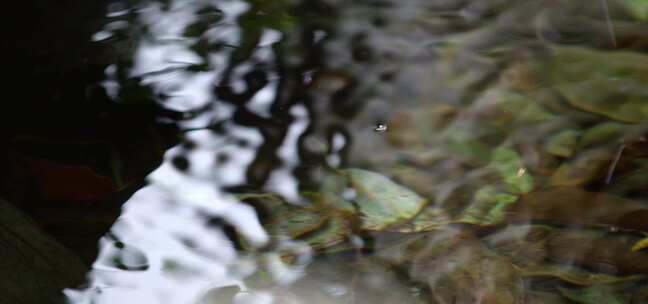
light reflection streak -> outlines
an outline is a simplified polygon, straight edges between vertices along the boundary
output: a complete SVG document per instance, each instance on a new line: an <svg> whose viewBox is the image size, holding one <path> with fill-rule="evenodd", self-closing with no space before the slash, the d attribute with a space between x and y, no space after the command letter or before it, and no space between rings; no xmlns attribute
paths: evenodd
<svg viewBox="0 0 648 304"><path fill-rule="evenodd" d="M115 247L115 243L107 238L100 240L100 253L88 277L88 287L84 290L64 290L70 303L198 303L210 288L232 285L246 286L241 280L255 270L254 263L244 263L223 231L207 225L207 219L217 217L234 226L251 246L261 247L268 243L269 238L258 220L254 208L219 190L224 186L240 184L245 181L245 170L253 160L263 139L257 129L225 123L226 135L204 130L186 132L186 138L197 144L190 152L178 146L166 151L164 163L147 177L149 185L139 191L124 205L122 214L110 232L126 246L122 249ZM163 101L163 107L184 112L211 105L210 110L195 117L180 122L181 129L202 128L216 121L228 121L234 113L232 106L214 98L212 91L213 85L219 82L233 49L210 53L207 58L210 69L205 72L189 72L184 69L190 64L204 64L203 59L189 49L191 39L182 36L184 30L196 17L196 12L206 1L174 0L169 10L163 10L160 3L151 2L137 10L139 21L148 26L149 34L138 41L130 77L140 77L142 83L169 97ZM293 199L298 198L296 182L291 173L295 166L297 138L305 131L308 120L306 109L294 105L289 112L296 117L279 152L284 165L273 172L267 188ZM204 36L211 41L222 41L231 45L238 44L242 33L234 21L250 7L246 2L229 0L208 2L224 12L225 19L218 26L207 31ZM256 94L248 104L249 110L268 117L270 104L275 98L278 76L270 74L271 82ZM272 44L281 39L281 33L267 29L254 53L255 60L273 62ZM104 84L110 96L116 98L121 88L116 78L115 65L106 70L107 79ZM274 265L275 275L285 281L292 281L301 275L284 265ZM241 302L271 303L272 295L260 293L241 294ZM145 263L146 270L128 271L116 268L114 256L120 256L125 263ZM171 159L179 155L186 157L190 165L185 173L173 166ZM241 73L234 73L232 83L238 91L247 89ZM110 25L94 36L95 40L109 39L116 28ZM126 9L112 7L108 17L118 17L127 14ZM213 155L228 155L228 162L218 163ZM246 141L244 146L233 144L231 138ZM240 69L252 69L251 64L242 63Z"/></svg>

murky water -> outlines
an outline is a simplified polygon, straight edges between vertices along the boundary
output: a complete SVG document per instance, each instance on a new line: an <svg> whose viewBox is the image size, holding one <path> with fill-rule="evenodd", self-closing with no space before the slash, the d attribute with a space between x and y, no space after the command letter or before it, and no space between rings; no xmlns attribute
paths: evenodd
<svg viewBox="0 0 648 304"><path fill-rule="evenodd" d="M146 176L147 184L127 200L109 233L101 238L99 252L83 287L63 291L71 303L647 303L648 191L646 142L648 115L648 4L643 1L485 1L188 0L112 1L107 8L107 23L92 39L111 51L101 84L106 96L117 105L134 105L150 99L165 109L156 122L177 127L179 143L166 151L157 139L151 142L163 156L162 164ZM137 184L137 159L147 159L133 150L112 153L110 168L100 173L125 190Z"/></svg>

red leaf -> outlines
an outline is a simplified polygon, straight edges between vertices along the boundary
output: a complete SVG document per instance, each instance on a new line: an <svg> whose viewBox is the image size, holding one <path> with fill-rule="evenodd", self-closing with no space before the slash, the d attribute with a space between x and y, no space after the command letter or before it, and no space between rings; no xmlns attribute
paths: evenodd
<svg viewBox="0 0 648 304"><path fill-rule="evenodd" d="M68 166L55 163L47 160L28 157L23 158L25 163L29 168L43 198L47 200L54 199L89 200L117 190L117 187L112 179L105 177L96 175L90 168L83 166Z"/></svg>

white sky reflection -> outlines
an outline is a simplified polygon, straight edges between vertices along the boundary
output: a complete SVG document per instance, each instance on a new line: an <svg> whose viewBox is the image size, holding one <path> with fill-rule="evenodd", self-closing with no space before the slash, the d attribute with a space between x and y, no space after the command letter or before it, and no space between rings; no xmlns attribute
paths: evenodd
<svg viewBox="0 0 648 304"><path fill-rule="evenodd" d="M89 284L86 290L64 290L71 303L81 304L90 303L168 303L172 304L199 303L201 297L211 288L233 285L245 287L241 280L255 268L240 266L254 263L244 263L223 231L207 225L208 219L217 217L232 225L251 245L264 246L270 239L259 222L252 207L221 191L221 187L245 183L245 170L254 159L263 138L257 129L226 123L224 136L208 130L187 131L186 138L196 143L191 151L179 146L166 151L164 163L148 176L149 185L139 191L124 205L122 213L110 232L124 244L124 248L117 248L114 241L104 237L100 242L100 253L88 277ZM190 111L210 104L212 109L180 124L181 129L202 128L216 121L226 121L232 117L233 106L215 99L212 91L229 60L229 52L212 53L207 58L210 68L207 72L190 72L182 69L191 64L203 64L204 59L189 48L191 39L182 37L184 30L196 18L196 11L210 4L224 12L225 18L218 27L210 29L205 36L210 41L217 40L236 45L240 39L240 31L234 20L248 9L248 4L241 1L223 1L177 0L172 2L171 9L163 10L161 4L153 2L138 10L139 21L147 25L150 36L139 41L129 75L141 77L143 83L168 96L162 106L179 111ZM297 139L305 130L308 123L308 112L303 106L294 106L290 111L296 118L278 152L284 164L272 174L266 190L277 192L290 199L298 199L297 184L291 172L296 165ZM266 118L270 115L269 108L276 95L278 76L271 74L269 84L258 92L248 104L249 110ZM282 35L277 31L266 29L254 56L256 60L275 60L271 45L280 40ZM272 303L272 295L260 293L241 293L237 298L239 303ZM115 65L106 70L107 79L104 84L110 96L116 98L121 87L116 79ZM274 271L287 282L296 279L302 272L275 265ZM241 71L251 69L252 65L242 64L231 80L236 90L246 90ZM184 172L179 171L171 162L177 156L186 157L190 167ZM117 27L112 23L94 36L95 40L108 39ZM115 264L116 256L129 267L148 266L145 270L121 270ZM126 8L111 8L110 16L119 17ZM228 158L226 162L218 162L218 155ZM245 145L235 144L244 141Z"/></svg>

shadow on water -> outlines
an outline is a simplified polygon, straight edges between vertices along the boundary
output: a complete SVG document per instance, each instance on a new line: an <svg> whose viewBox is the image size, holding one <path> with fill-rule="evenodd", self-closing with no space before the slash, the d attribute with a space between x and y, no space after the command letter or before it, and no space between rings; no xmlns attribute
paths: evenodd
<svg viewBox="0 0 648 304"><path fill-rule="evenodd" d="M17 61L8 63L17 83L8 89L23 95L23 102L11 102L1 128L0 233L3 249L4 303L344 303L648 303L646 280L648 270L646 144L648 61L648 5L640 1L464 1L152 0L146 1L65 2L55 8L41 0L25 5L42 23L14 20L23 27L10 54L33 61L29 68Z"/></svg>

